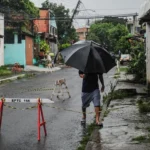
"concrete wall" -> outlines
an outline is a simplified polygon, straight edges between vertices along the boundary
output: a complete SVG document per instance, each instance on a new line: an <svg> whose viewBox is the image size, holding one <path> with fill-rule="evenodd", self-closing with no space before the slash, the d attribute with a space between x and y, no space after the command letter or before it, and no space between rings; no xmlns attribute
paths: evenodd
<svg viewBox="0 0 150 150"><path fill-rule="evenodd" d="M38 32L44 33L43 32L49 33L49 20L35 20L34 23L38 28ZM41 19L42 18L49 18L49 10L47 9L43 10L45 9L40 9L40 15L39 13Z"/></svg>
<svg viewBox="0 0 150 150"><path fill-rule="evenodd" d="M51 52L55 54L56 55L58 51L58 47L57 43L51 42L50 41Z"/></svg>
<svg viewBox="0 0 150 150"><path fill-rule="evenodd" d="M5 44L4 55L4 61L5 65L9 64L20 63L18 64L23 65L25 66L26 64L26 55L25 46L26 48L25 43L25 39L24 41L23 39L21 44L16 43L17 41L17 35L15 35L15 44Z"/></svg>
<svg viewBox="0 0 150 150"><path fill-rule="evenodd" d="M86 35L89 30L88 28L84 27L85 28L80 28L76 29L76 33L78 34L79 38L79 40L85 40L86 39Z"/></svg>
<svg viewBox="0 0 150 150"><path fill-rule="evenodd" d="M149 90L150 88L150 24L147 23L146 26L146 69L147 73L146 71L147 75L147 83Z"/></svg>
<svg viewBox="0 0 150 150"><path fill-rule="evenodd" d="M4 65L4 38L0 38L0 66L3 65ZM0 35L4 35L4 15L0 13Z"/></svg>

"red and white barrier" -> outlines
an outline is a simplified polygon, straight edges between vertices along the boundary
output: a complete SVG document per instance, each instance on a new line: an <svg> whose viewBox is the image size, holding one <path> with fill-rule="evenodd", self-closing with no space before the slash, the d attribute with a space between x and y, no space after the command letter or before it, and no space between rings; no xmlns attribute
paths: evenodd
<svg viewBox="0 0 150 150"><path fill-rule="evenodd" d="M3 111L3 107L5 102L9 102L20 103L37 103L37 127L38 136L37 137L38 141L40 141L41 135L41 128L43 125L44 132L46 137L47 135L46 127L46 123L45 121L42 107L42 103L54 103L54 102L48 99L30 99L24 98L26 99L20 98L2 98L0 101L0 131L1 129L2 123ZM42 123L41 121L42 118Z"/></svg>

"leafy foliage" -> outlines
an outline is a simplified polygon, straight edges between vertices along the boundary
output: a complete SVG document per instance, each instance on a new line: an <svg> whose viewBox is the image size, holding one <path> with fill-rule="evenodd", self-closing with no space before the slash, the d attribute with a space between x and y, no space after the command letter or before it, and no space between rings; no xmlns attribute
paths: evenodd
<svg viewBox="0 0 150 150"><path fill-rule="evenodd" d="M144 45L142 42L137 42L133 43L137 45L132 46L131 50L132 49L131 55L132 57L132 61L129 65L129 68L128 73L131 73L136 75L135 80L139 81L140 82L145 83L146 81L146 61L145 61L146 59Z"/></svg>
<svg viewBox="0 0 150 150"><path fill-rule="evenodd" d="M128 34L128 30L127 30L125 25L119 24L115 25L112 23L108 23L96 22L95 24L91 25L90 30L90 32L88 38L90 40L94 40L94 41L99 43L109 51L111 51L118 52L116 51L120 50L120 46L123 46L120 43L120 42L124 42L125 40L126 39L121 37L129 35ZM126 48L122 47L121 49L125 49ZM128 46L127 42L126 45L127 46Z"/></svg>
<svg viewBox="0 0 150 150"><path fill-rule="evenodd" d="M46 53L50 52L50 47L45 40L41 40L40 43L40 50L44 51Z"/></svg>
<svg viewBox="0 0 150 150"><path fill-rule="evenodd" d="M65 6L61 5L63 4L57 5L56 3L52 3L48 1L50 0L46 0L43 4L42 2L42 7L45 8L50 8L50 10L52 10L55 15L58 31L58 39L60 43L61 44L66 43L70 42L69 43L73 41L77 41L78 39L78 35L77 37L76 30L75 31L74 27L69 27L71 19L70 14L69 16L70 10L65 8Z"/></svg>
<svg viewBox="0 0 150 150"><path fill-rule="evenodd" d="M7 66L1 66L0 69L0 76L4 76L11 75L12 74L11 70L8 69Z"/></svg>
<svg viewBox="0 0 150 150"><path fill-rule="evenodd" d="M67 44L63 44L59 46L59 50L62 50L71 46L71 44L69 43L65 43Z"/></svg>
<svg viewBox="0 0 150 150"><path fill-rule="evenodd" d="M127 37L129 36L122 36L118 41L115 47L115 53L117 53L119 49L121 52L121 53L125 54L127 49L130 53L131 49L131 44L128 42Z"/></svg>
<svg viewBox="0 0 150 150"><path fill-rule="evenodd" d="M98 23L91 25L89 34L88 39L90 40L95 40L95 38L97 42L98 40L101 45L109 50L110 50L110 45L109 34L109 30L114 27L114 25L110 23L101 23L97 24ZM94 36L94 39L93 38Z"/></svg>
<svg viewBox="0 0 150 150"><path fill-rule="evenodd" d="M119 44L121 38L127 35L128 35L128 29L127 31L126 26L119 24L113 27L114 28L109 29L109 38L111 46L111 49L115 50L113 51L117 51L120 50L115 48L117 48L117 44Z"/></svg>
<svg viewBox="0 0 150 150"><path fill-rule="evenodd" d="M127 20L122 18L114 17L106 17L102 20L99 20L95 22L98 23L113 23L111 24L116 25L120 24L125 25Z"/></svg>
<svg viewBox="0 0 150 150"><path fill-rule="evenodd" d="M34 3L29 0L2 0L0 3L1 6L8 7L14 9L16 11L23 11L31 16L31 15L36 16L38 16L39 9L36 7L35 7Z"/></svg>

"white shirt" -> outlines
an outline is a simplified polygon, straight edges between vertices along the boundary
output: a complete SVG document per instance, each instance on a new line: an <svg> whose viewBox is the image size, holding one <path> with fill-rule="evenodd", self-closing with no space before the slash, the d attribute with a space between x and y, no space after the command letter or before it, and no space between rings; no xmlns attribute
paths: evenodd
<svg viewBox="0 0 150 150"><path fill-rule="evenodd" d="M47 55L47 60L52 61L51 56L49 55Z"/></svg>

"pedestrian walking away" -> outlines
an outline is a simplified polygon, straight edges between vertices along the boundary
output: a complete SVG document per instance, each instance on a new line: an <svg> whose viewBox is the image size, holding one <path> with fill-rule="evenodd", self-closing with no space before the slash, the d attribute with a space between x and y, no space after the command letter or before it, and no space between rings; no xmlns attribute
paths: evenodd
<svg viewBox="0 0 150 150"><path fill-rule="evenodd" d="M84 124L86 123L86 108L89 107L91 102L93 102L95 108L96 120L96 125L100 126L101 127L103 126L102 122L100 120L101 103L100 100L101 99L99 87L98 80L99 79L102 85L101 90L101 92L104 92L105 87L104 85L103 74L95 73L88 73L84 74L84 72L80 71L79 72L79 76L83 79L82 88L82 97L81 95L82 103L82 111L83 115L81 123Z"/></svg>

